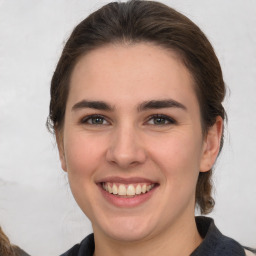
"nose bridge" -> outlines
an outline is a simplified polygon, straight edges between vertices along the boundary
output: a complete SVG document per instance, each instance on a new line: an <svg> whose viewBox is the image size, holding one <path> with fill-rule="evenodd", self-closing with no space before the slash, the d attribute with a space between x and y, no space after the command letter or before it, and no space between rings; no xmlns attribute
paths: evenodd
<svg viewBox="0 0 256 256"><path fill-rule="evenodd" d="M139 164L145 162L146 156L141 139L138 128L127 120L118 125L114 130L112 136L108 150L107 155L107 160L118 165L122 168L126 168L132 165Z"/></svg>

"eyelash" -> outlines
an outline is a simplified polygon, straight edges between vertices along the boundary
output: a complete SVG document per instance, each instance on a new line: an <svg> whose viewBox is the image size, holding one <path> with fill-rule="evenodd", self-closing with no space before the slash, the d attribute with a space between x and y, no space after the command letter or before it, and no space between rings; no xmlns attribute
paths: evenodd
<svg viewBox="0 0 256 256"><path fill-rule="evenodd" d="M105 116L96 114L92 114L94 115L85 116L87 117L82 118L81 122L82 124L95 125L108 125L109 123ZM149 117L146 122L147 123L152 120L156 119L160 119L160 120L164 121L164 123L156 124L155 122L150 124L151 125L161 126L168 125L176 124L177 122L172 118L168 116L161 114L154 114ZM93 123L93 119L97 119L97 118L102 120L102 123ZM107 124L105 123L103 122L107 122ZM167 124L166 122L167 120Z"/></svg>
<svg viewBox="0 0 256 256"><path fill-rule="evenodd" d="M160 124L155 124L157 123L150 124L152 125L156 125L161 126L175 124L177 123L174 119L166 115L160 114L155 114L151 116L150 116L147 121L148 123L150 120L157 119L161 119L168 122L169 123Z"/></svg>
<svg viewBox="0 0 256 256"><path fill-rule="evenodd" d="M107 125L102 123L98 124L94 123L93 122L92 120L94 119L98 119L96 118L104 120L102 121L104 122L105 121L109 123L104 116L96 114L92 114L94 115L85 116L87 117L82 118L81 122L82 124L97 125ZM90 123L89 120L90 120L92 121Z"/></svg>

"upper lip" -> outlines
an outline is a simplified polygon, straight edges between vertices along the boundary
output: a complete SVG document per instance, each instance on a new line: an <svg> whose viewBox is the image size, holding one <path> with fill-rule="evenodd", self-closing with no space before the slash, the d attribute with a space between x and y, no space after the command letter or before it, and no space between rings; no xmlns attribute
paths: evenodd
<svg viewBox="0 0 256 256"><path fill-rule="evenodd" d="M132 177L126 178L115 176L111 176L109 177L103 178L98 180L96 183L102 183L106 182L115 183L127 184L138 183L148 183L153 184L158 183L154 181L141 177Z"/></svg>

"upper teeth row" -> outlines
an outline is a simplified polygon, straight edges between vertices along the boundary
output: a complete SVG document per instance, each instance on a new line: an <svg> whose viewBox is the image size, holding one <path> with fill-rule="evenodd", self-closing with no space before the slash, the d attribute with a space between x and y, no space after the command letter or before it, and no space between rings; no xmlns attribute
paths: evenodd
<svg viewBox="0 0 256 256"><path fill-rule="evenodd" d="M133 184L129 184L128 186L123 184L118 184L120 185L113 183L113 184L106 182L107 183L103 183L103 189L112 194L121 195L131 195L129 196L137 195L148 192L149 191L154 187L154 184L140 184L134 186ZM134 187L136 186L136 188Z"/></svg>

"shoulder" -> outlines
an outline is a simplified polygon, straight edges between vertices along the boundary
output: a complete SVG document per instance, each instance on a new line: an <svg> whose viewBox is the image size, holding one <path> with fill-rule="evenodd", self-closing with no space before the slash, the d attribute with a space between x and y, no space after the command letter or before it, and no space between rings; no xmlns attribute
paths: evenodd
<svg viewBox="0 0 256 256"><path fill-rule="evenodd" d="M29 254L28 254L23 250L17 246L14 247L15 255L20 256L29 256Z"/></svg>
<svg viewBox="0 0 256 256"><path fill-rule="evenodd" d="M192 256L197 256L206 255L213 256L217 255L222 256L246 256L244 255L251 256L251 255L255 256L254 254L250 254L249 248L244 247L239 243L233 239L222 234L217 228L214 223L213 219L205 217L199 216L201 217L196 217L196 221L198 230L200 234L203 239L203 241L199 247L195 250Z"/></svg>
<svg viewBox="0 0 256 256"><path fill-rule="evenodd" d="M74 245L73 247L66 252L60 255L61 256L80 256L84 255L89 256L93 256L94 250L95 249L94 242L94 236L95 235L91 234L89 235L80 242L82 243Z"/></svg>

